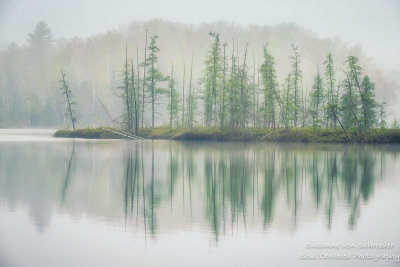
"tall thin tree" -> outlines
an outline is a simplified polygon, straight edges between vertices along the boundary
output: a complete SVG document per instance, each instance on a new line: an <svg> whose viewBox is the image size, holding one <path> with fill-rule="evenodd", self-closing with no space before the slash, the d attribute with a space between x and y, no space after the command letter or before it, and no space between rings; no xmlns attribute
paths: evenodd
<svg viewBox="0 0 400 267"><path fill-rule="evenodd" d="M73 101L73 97L72 92L69 88L69 85L66 79L66 75L62 68L61 70L61 74L62 78L60 81L62 87L61 88L62 92L65 97L65 101L67 108L67 112L70 118L73 128L74 132L75 130L75 124L77 120L76 113L75 109L74 111L75 102Z"/></svg>

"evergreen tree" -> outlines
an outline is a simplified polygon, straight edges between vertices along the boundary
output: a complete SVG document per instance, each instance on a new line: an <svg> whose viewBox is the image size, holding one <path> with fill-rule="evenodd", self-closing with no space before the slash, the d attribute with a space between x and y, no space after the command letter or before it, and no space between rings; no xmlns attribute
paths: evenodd
<svg viewBox="0 0 400 267"><path fill-rule="evenodd" d="M240 64L237 56L234 55L234 45L233 45L231 61L231 66L230 75L228 80L226 84L226 89L228 97L229 109L229 126L232 128L243 128L248 126L251 121L253 106L253 98L252 93L253 85L249 82L249 78L247 60L247 45L244 53L243 62L240 66Z"/></svg>
<svg viewBox="0 0 400 267"><path fill-rule="evenodd" d="M394 129L400 129L400 123L396 120L395 119L392 123L391 128Z"/></svg>
<svg viewBox="0 0 400 267"><path fill-rule="evenodd" d="M122 91L119 95L121 98L123 102L123 120L125 127L130 134L132 131L133 121L132 114L133 101L132 86L130 82L130 74L127 51L127 46L126 44L125 54L125 58L124 67L122 73L122 85L118 88Z"/></svg>
<svg viewBox="0 0 400 267"><path fill-rule="evenodd" d="M221 91L219 95L219 104L220 108L219 113L219 119L220 127L226 127L227 121L227 103L228 105L227 96L228 95L227 88L227 61L226 50L227 44L228 43L224 42L223 47L222 68L222 72Z"/></svg>
<svg viewBox="0 0 400 267"><path fill-rule="evenodd" d="M325 83L327 88L326 95L326 121L327 127L332 126L332 122L333 124L334 129L336 129L337 123L337 118L335 114L339 113L338 112L338 98L336 93L334 89L336 80L334 66L333 62L332 55L333 54L329 53L326 58L324 62L325 66ZM331 125L328 124L331 123Z"/></svg>
<svg viewBox="0 0 400 267"><path fill-rule="evenodd" d="M121 74L122 79L121 86L118 87L120 91L117 95L121 98L123 106L122 120L124 126L129 133L135 132L136 136L138 133L140 114L140 97L139 90L140 92L139 83L135 78L133 59L129 65L128 58L127 47L126 45L125 54L125 58L124 63L123 70Z"/></svg>
<svg viewBox="0 0 400 267"><path fill-rule="evenodd" d="M231 128L235 128L239 127L241 106L240 103L240 76L237 57L235 55L235 47L233 42L232 49L230 74L227 85L229 105L229 124Z"/></svg>
<svg viewBox="0 0 400 267"><path fill-rule="evenodd" d="M343 124L345 128L356 128L358 134L361 129L359 123L357 112L358 112L358 105L359 99L357 93L355 92L352 80L347 72L343 72L346 74L346 78L343 83L344 92L341 97L341 111Z"/></svg>
<svg viewBox="0 0 400 267"><path fill-rule="evenodd" d="M155 122L156 105L159 98L164 92L164 89L158 87L160 82L162 82L166 80L162 73L158 70L157 66L158 62L158 55L159 49L157 46L156 41L158 37L157 35L153 35L150 39L150 44L148 48L149 54L145 62L148 68L148 71L146 79L147 86L147 90L149 97L151 105L151 122L152 128L154 128Z"/></svg>
<svg viewBox="0 0 400 267"><path fill-rule="evenodd" d="M142 63L143 69L142 91L142 96L141 115L141 128L144 128L144 116L145 106L145 102L146 90L145 92L146 84L146 68L148 64L147 61L147 49L148 33L148 29L146 29L145 41L144 54L144 63Z"/></svg>
<svg viewBox="0 0 400 267"><path fill-rule="evenodd" d="M264 55L264 62L261 66L260 70L262 78L263 89L264 101L264 106L262 111L264 119L264 126L270 127L272 126L275 130L276 122L276 103L275 99L277 82L276 83L275 64L274 59L271 55L267 49L267 45L264 45L263 49Z"/></svg>
<svg viewBox="0 0 400 267"><path fill-rule="evenodd" d="M364 107L364 111L362 114L361 120L363 123L363 128L370 129L368 128L372 127L377 124L377 117L376 110L378 106L375 100L375 92L374 94L375 87L375 83L371 82L368 76L365 76L362 81L361 86L362 89L361 94L361 99L363 99Z"/></svg>
<svg viewBox="0 0 400 267"><path fill-rule="evenodd" d="M382 102L384 103L378 104L379 112L379 126L382 130L383 129L387 127L386 116L386 109L385 111L386 102Z"/></svg>
<svg viewBox="0 0 400 267"><path fill-rule="evenodd" d="M299 64L300 64L300 56L298 52L298 48L292 44L293 56L291 57L292 61L292 74L293 98L293 106L294 104L293 111L293 122L295 127L297 127L299 114L301 110L300 101L300 83L302 75L301 72Z"/></svg>
<svg viewBox="0 0 400 267"><path fill-rule="evenodd" d="M220 88L222 68L221 60L221 52L219 34L217 33L210 32L209 35L214 38L214 42L212 44L207 57L206 61L205 78L205 93L204 97L205 105L204 110L205 114L205 125L208 126L212 125L217 126L218 121L218 117L217 98Z"/></svg>
<svg viewBox="0 0 400 267"><path fill-rule="evenodd" d="M192 128L194 123L195 123L195 112L197 107L196 96L196 95L192 87L193 64L193 53L192 55L191 66L190 70L189 87L189 92L187 102L188 107L187 108L187 126L190 128Z"/></svg>
<svg viewBox="0 0 400 267"><path fill-rule="evenodd" d="M361 75L362 69L360 65L358 63L358 58L354 56L349 56L346 61L347 65L348 73L353 86L357 90L358 88L358 92L361 102L363 111L362 118L362 127L360 124L359 126L366 129L370 129L371 125L368 108L368 100L366 99L367 95L362 92L361 83Z"/></svg>
<svg viewBox="0 0 400 267"><path fill-rule="evenodd" d="M254 53L254 49L252 52L253 60L253 73L252 81L250 85L251 101L252 105L251 114L252 120L252 124L253 128L258 126L258 120L259 122L257 111L258 113L258 108L259 88L259 83L260 82L256 83L256 71L257 73L256 69L256 61Z"/></svg>
<svg viewBox="0 0 400 267"><path fill-rule="evenodd" d="M285 128L288 129L289 124L294 121L294 96L292 91L291 82L291 74L290 72L285 80L285 84L283 86L284 88L282 97L283 101L283 107L284 105L283 111L281 115L281 119L284 124L285 124Z"/></svg>
<svg viewBox="0 0 400 267"><path fill-rule="evenodd" d="M317 67L317 73L315 76L313 85L311 93L311 104L310 113L312 117L312 126L315 128L319 128L321 127L323 115L321 114L323 109L322 110L323 100L323 92L322 79L319 72L319 70Z"/></svg>
<svg viewBox="0 0 400 267"><path fill-rule="evenodd" d="M178 93L175 87L175 82L173 76L173 65L171 69L171 74L169 78L168 79L168 87L169 89L167 94L168 98L168 102L167 106L169 117L169 123L171 129L174 123L176 127L178 124L179 103L179 98Z"/></svg>
<svg viewBox="0 0 400 267"><path fill-rule="evenodd" d="M250 112L252 109L250 85L248 84L249 79L247 62L248 44L246 44L245 52L242 67L241 65L239 70L240 88L240 108L241 112L240 113L239 126L243 128L247 126L250 118L251 113Z"/></svg>
<svg viewBox="0 0 400 267"><path fill-rule="evenodd" d="M35 29L33 33L29 33L27 41L29 42L31 46L39 49L43 49L48 47L49 46L54 42L52 33L50 29L47 24L43 21L41 21L36 25Z"/></svg>

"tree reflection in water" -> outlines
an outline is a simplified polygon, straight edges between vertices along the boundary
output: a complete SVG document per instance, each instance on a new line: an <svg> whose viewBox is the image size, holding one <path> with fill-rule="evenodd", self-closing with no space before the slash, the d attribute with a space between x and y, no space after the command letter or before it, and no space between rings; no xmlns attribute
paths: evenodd
<svg viewBox="0 0 400 267"><path fill-rule="evenodd" d="M375 185L387 177L385 167L395 163L400 150L398 147L359 145L322 145L243 143L180 142L167 141L140 141L106 144L88 144L81 142L72 142L39 149L35 144L25 145L19 149L17 144L2 145L0 164L2 168L0 174L0 197L10 202L27 204L34 220L42 231L50 221L53 203L60 203L61 211L77 214L84 213L94 217L114 221L123 213L124 226L146 237L156 238L159 233L174 228L187 229L207 226L216 243L223 236L256 229L266 231L273 226L295 229L301 223L323 218L328 229L333 228L335 215L347 217L348 229L355 229L364 204L368 204L374 192Z"/></svg>

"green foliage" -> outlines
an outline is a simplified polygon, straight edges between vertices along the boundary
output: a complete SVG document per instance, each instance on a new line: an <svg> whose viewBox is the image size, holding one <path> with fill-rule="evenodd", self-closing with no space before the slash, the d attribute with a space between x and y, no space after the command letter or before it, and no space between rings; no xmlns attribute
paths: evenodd
<svg viewBox="0 0 400 267"><path fill-rule="evenodd" d="M400 123L396 120L395 119L392 123L391 127L394 129L400 129Z"/></svg>
<svg viewBox="0 0 400 267"><path fill-rule="evenodd" d="M322 79L319 72L319 68L315 77L314 76L314 81L311 93L310 92L311 98L311 105L310 112L312 119L312 126L315 128L321 128L323 122L322 120L324 115L323 114L324 109L323 108L324 94L323 90Z"/></svg>
<svg viewBox="0 0 400 267"><path fill-rule="evenodd" d="M288 128L290 123L293 122L294 118L294 95L292 91L291 84L291 77L290 72L285 80L285 84L283 85L284 89L282 92L283 105L284 107L281 113L281 117L282 125L284 122L285 128Z"/></svg>
<svg viewBox="0 0 400 267"><path fill-rule="evenodd" d="M346 61L348 73L345 74L348 76L349 83L348 85L354 96L350 98L351 100L350 104L355 123L357 124L357 128L360 130L363 128L362 123L364 122L364 127L368 129L370 127L367 116L365 103L363 97L361 90L360 79L362 71L361 67L358 63L358 58L354 56L349 56ZM365 121L360 121L360 112L359 108L360 102L364 109L364 120Z"/></svg>
<svg viewBox="0 0 400 267"><path fill-rule="evenodd" d="M116 134L106 130L105 128L85 128L83 129L76 129L75 131L67 130L59 130L53 135L54 137L67 138L75 137L75 138L96 139L122 139L126 138L118 134Z"/></svg>
<svg viewBox="0 0 400 267"><path fill-rule="evenodd" d="M159 49L156 43L158 36L153 34L150 39L150 44L148 48L149 54L146 60L146 67L148 67L147 77L146 75L147 93L148 97L151 104L151 124L154 129L155 122L156 104L158 103L157 101L161 95L165 93L165 88L159 87L159 83L166 81L166 79L161 72L157 68L158 61L158 57L157 55L160 50Z"/></svg>
<svg viewBox="0 0 400 267"><path fill-rule="evenodd" d="M222 69L221 46L220 41L218 33L210 32L209 35L215 39L211 46L205 63L206 64L204 78L204 106L205 124L206 126L217 125L219 116L218 115L219 109L217 99L221 92L221 85Z"/></svg>
<svg viewBox="0 0 400 267"><path fill-rule="evenodd" d="M234 56L234 49L232 49L231 66L230 76L227 83L228 96L229 110L229 124L230 128L244 128L250 125L254 103L254 98L252 98L254 87L255 85L251 83L249 78L247 61L248 45L246 47L241 65L239 61L239 56Z"/></svg>
<svg viewBox="0 0 400 267"><path fill-rule="evenodd" d="M179 105L179 101L180 102L178 93L175 87L175 81L173 77L173 66L171 70L171 75L168 79L168 86L169 90L167 92L167 108L169 116L170 124L170 128L173 126L177 126L178 124Z"/></svg>
<svg viewBox="0 0 400 267"><path fill-rule="evenodd" d="M379 126L382 130L383 129L387 127L386 116L386 109L385 111L386 102L384 102L380 104L377 104L378 108L379 116Z"/></svg>
<svg viewBox="0 0 400 267"><path fill-rule="evenodd" d="M129 68L127 51L127 47L126 46L125 55L125 60L123 70L121 74L122 85L118 88L121 92L119 95L123 103L123 113L122 115L123 119L122 119L126 129L128 132L132 132L132 127L133 123L132 116L132 107L133 109L131 98L132 100L132 87L130 81L130 73Z"/></svg>
<svg viewBox="0 0 400 267"><path fill-rule="evenodd" d="M226 51L227 44L226 41L223 45L222 69L221 86L221 91L218 98L219 106L219 123L222 128L226 127L227 126L228 112L228 97L227 76L227 64L228 64L227 60Z"/></svg>
<svg viewBox="0 0 400 267"><path fill-rule="evenodd" d="M195 117L195 113L197 109L197 101L198 97L197 94L194 89L192 84L193 74L193 53L192 55L191 67L190 72L189 91L189 95L188 93L186 104L187 102L187 109L186 120L187 118L186 126L190 128L194 127L193 126L196 122Z"/></svg>
<svg viewBox="0 0 400 267"><path fill-rule="evenodd" d="M376 126L378 121L377 117L377 113L376 110L378 106L376 102L375 101L375 84L371 82L368 76L365 76L362 81L361 86L362 89L361 94L361 99L363 99L364 106L364 112L361 113L361 121L363 125L363 128L369 129L370 126Z"/></svg>
<svg viewBox="0 0 400 267"><path fill-rule="evenodd" d="M249 124L251 113L252 108L251 108L254 103L251 102L251 85L249 82L248 68L247 61L248 48L248 44L246 44L246 48L245 50L243 62L239 69L238 73L239 73L240 88L239 107L240 105L239 121L238 125L240 128L244 128L249 125Z"/></svg>
<svg viewBox="0 0 400 267"><path fill-rule="evenodd" d="M277 84L276 80L275 65L274 59L267 49L267 45L264 45L263 49L264 53L264 63L260 66L260 71L262 79L263 87L264 105L262 110L264 121L264 126L272 127L276 128L276 101L275 101L277 93L276 90Z"/></svg>
<svg viewBox="0 0 400 267"><path fill-rule="evenodd" d="M238 128L240 121L241 108L240 99L240 77L239 72L238 61L234 54L234 45L232 49L230 77L229 75L227 84L228 90L229 113L229 124L230 128Z"/></svg>
<svg viewBox="0 0 400 267"><path fill-rule="evenodd" d="M332 54L330 52L326 58L324 62L325 68L325 82L327 90L326 91L326 107L325 105L326 113L325 118L327 127L332 127L336 129L337 125L338 103L338 93L335 91L336 75L333 62Z"/></svg>
<svg viewBox="0 0 400 267"><path fill-rule="evenodd" d="M191 89L187 98L187 106L188 104L187 113L187 126L190 128L192 128L197 122L195 117L198 106L198 96L196 92L192 89Z"/></svg>
<svg viewBox="0 0 400 267"><path fill-rule="evenodd" d="M340 110L343 123L344 127L348 129L351 128L358 128L357 122L357 118L358 102L359 102L358 97L354 89L354 87L349 75L346 72L346 78L342 85L344 89L344 92L341 97Z"/></svg>
<svg viewBox="0 0 400 267"><path fill-rule="evenodd" d="M293 91L293 102L294 108L293 113L293 124L295 127L298 125L298 121L300 113L302 110L300 100L300 84L302 77L302 75L299 64L300 64L300 56L298 52L298 48L292 44L293 54L292 58L291 56L292 62L292 82L291 80Z"/></svg>
<svg viewBox="0 0 400 267"><path fill-rule="evenodd" d="M128 58L128 51L126 45L125 52L125 60L121 74L121 86L118 87L119 91L117 94L121 99L122 105L122 120L125 130L130 133L134 131L136 135L138 132L139 123L141 111L140 98L141 98L140 89L140 85L139 78L135 76L135 71L133 61L133 59L129 65Z"/></svg>

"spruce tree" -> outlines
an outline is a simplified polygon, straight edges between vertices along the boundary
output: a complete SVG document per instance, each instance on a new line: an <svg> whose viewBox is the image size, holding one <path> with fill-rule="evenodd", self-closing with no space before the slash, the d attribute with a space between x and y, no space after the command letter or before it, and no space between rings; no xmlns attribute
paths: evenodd
<svg viewBox="0 0 400 267"><path fill-rule="evenodd" d="M229 105L229 125L231 128L235 128L239 127L240 121L240 113L241 109L240 100L240 73L238 65L238 60L235 54L235 47L233 42L232 48L231 63L230 73L227 85Z"/></svg>
<svg viewBox="0 0 400 267"><path fill-rule="evenodd" d="M248 125L251 113L250 114L252 104L251 101L251 93L250 89L249 80L247 60L248 48L248 44L246 44L246 46L244 56L243 63L240 67L239 71L240 87L240 113L239 126L243 128L244 128Z"/></svg>
<svg viewBox="0 0 400 267"><path fill-rule="evenodd" d="M289 73L287 77L283 86L284 88L282 97L283 101L283 107L284 105L283 111L281 115L281 119L284 124L285 124L285 128L288 129L289 124L294 121L294 95L292 91L291 82L291 73Z"/></svg>
<svg viewBox="0 0 400 267"><path fill-rule="evenodd" d="M375 83L371 82L369 77L365 75L361 83L361 89L362 87L361 95L361 99L363 99L364 107L364 111L362 114L361 120L363 123L363 127L367 129L371 128L375 125L377 124L377 114L376 110L378 106L375 100Z"/></svg>
<svg viewBox="0 0 400 267"><path fill-rule="evenodd" d="M331 122L331 127L333 124L333 128L336 129L337 125L337 118L335 115L338 111L338 100L337 95L334 89L336 80L335 72L332 55L333 54L329 53L326 58L324 62L325 66L325 83L327 88L326 95L326 121L327 127L329 127Z"/></svg>
<svg viewBox="0 0 400 267"><path fill-rule="evenodd" d="M291 57L292 61L292 71L291 78L292 76L293 96L293 123L295 127L297 127L299 114L301 110L300 101L300 83L302 76L299 64L300 64L300 56L298 52L298 48L292 44L293 56Z"/></svg>
<svg viewBox="0 0 400 267"><path fill-rule="evenodd" d="M173 74L173 65L171 68L171 73L169 78L168 76L168 91L167 96L168 102L167 106L169 117L169 125L172 129L174 122L177 127L178 123L179 103L179 98L178 93L175 87L175 82Z"/></svg>
<svg viewBox="0 0 400 267"><path fill-rule="evenodd" d="M158 98L164 93L164 89L158 87L160 83L166 80L162 73L158 69L158 55L159 49L156 43L158 36L153 34L150 39L150 44L148 48L149 54L145 62L148 69L147 76L146 75L147 91L149 97L151 105L151 125L154 129L155 121L156 106Z"/></svg>
<svg viewBox="0 0 400 267"><path fill-rule="evenodd" d="M228 43L224 42L223 47L222 68L222 74L221 80L222 78L221 85L221 91L219 95L219 107L220 105L219 112L219 121L220 127L226 127L227 121L227 103L228 105L227 97L228 93L227 90L227 66L228 62L227 61L226 50L227 44Z"/></svg>
<svg viewBox="0 0 400 267"><path fill-rule="evenodd" d="M319 72L319 70L317 67L317 73L314 78L314 81L311 93L311 107L310 111L312 118L312 126L315 128L319 128L321 127L323 115L321 114L323 109L322 110L323 102L323 94L322 79Z"/></svg>
<svg viewBox="0 0 400 267"><path fill-rule="evenodd" d="M221 52L219 35L218 33L210 32L209 35L214 38L214 40L210 48L206 61L205 60L206 65L204 81L205 81L205 93L204 97L205 105L204 110L205 114L205 126L217 126L218 120L217 96L218 96L220 90L222 67L222 63Z"/></svg>
<svg viewBox="0 0 400 267"><path fill-rule="evenodd" d="M47 24L43 21L40 21L36 26L34 32L28 34L28 38L27 40L30 44L30 45L36 49L45 49L49 47L54 41L52 33L50 29Z"/></svg>
<svg viewBox="0 0 400 267"><path fill-rule="evenodd" d="M344 92L341 97L341 104L340 102L341 109L342 119L344 127L349 128L357 128L357 135L362 130L359 123L358 114L358 108L359 98L357 92L356 92L349 74L345 72L346 77L342 85L344 89Z"/></svg>
<svg viewBox="0 0 400 267"><path fill-rule="evenodd" d="M189 87L189 92L187 102L187 126L190 128L192 128L194 123L195 123L195 112L197 107L196 96L196 95L192 87L193 66L193 52L192 54L191 66L190 70Z"/></svg>
<svg viewBox="0 0 400 267"><path fill-rule="evenodd" d="M277 81L276 83L275 64L274 59L271 55L267 49L267 45L264 45L263 49L264 57L264 61L260 68L260 71L262 78L264 101L263 115L264 119L264 126L270 127L272 126L275 130L276 122L276 93Z"/></svg>
<svg viewBox="0 0 400 267"><path fill-rule="evenodd" d="M146 85L146 72L147 74L146 68L148 64L147 61L147 49L148 33L148 29L146 29L145 41L144 54L144 62L142 63L143 69L142 89L142 96L141 115L141 128L144 128L144 117L145 107L145 103L146 89L145 91Z"/></svg>
<svg viewBox="0 0 400 267"><path fill-rule="evenodd" d="M386 102L382 102L384 103L378 104L379 112L379 126L382 130L383 129L387 127L386 116L386 109L385 111Z"/></svg>
<svg viewBox="0 0 400 267"><path fill-rule="evenodd" d="M348 56L347 61L346 60L349 77L355 89L358 90L359 97L362 107L363 111L362 118L362 127L366 129L370 129L371 125L370 124L370 120L368 112L368 105L367 101L366 96L362 91L361 84L361 80L362 68L358 63L358 58L354 56Z"/></svg>

